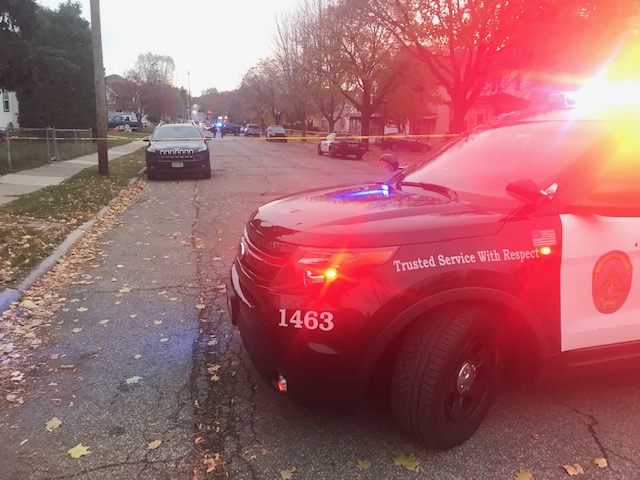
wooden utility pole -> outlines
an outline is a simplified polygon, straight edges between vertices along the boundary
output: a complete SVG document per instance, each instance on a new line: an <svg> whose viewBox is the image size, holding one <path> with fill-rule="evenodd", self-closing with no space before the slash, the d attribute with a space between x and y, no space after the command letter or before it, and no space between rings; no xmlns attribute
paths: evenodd
<svg viewBox="0 0 640 480"><path fill-rule="evenodd" d="M109 175L108 156L107 133L107 120L106 95L105 76L103 62L103 57L101 40L100 9L99 0L90 0L94 69L94 77L97 125L98 164L99 174L104 175Z"/></svg>

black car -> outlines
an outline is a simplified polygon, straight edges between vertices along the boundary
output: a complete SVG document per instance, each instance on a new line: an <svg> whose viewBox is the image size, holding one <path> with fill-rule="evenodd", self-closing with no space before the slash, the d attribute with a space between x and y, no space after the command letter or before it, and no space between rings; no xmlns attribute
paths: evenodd
<svg viewBox="0 0 640 480"><path fill-rule="evenodd" d="M383 137L379 137L373 142L378 146L384 150L389 149L393 151L402 150L406 150L414 152L429 152L432 148L430 143L422 140L417 137L400 134L394 134L392 135L387 135Z"/></svg>
<svg viewBox="0 0 640 480"><path fill-rule="evenodd" d="M226 122L220 127L223 135L232 135L239 136L241 132L241 126L232 122Z"/></svg>
<svg viewBox="0 0 640 480"><path fill-rule="evenodd" d="M149 144L146 150L146 168L148 179L153 180L162 174L168 174L189 173L200 174L207 179L211 178L211 167L209 149L207 143L211 138L205 136L203 130L192 124L186 123L184 124L163 124L156 127L152 135L144 138Z"/></svg>
<svg viewBox="0 0 640 480"><path fill-rule="evenodd" d="M639 110L591 111L568 108L527 114L520 112L481 126L443 145L440 150L396 173L388 181L309 191L264 205L252 214L245 227L227 285L230 316L256 369L279 391L295 400L328 405L349 405L377 381L388 388L393 414L402 428L431 448L448 449L465 441L477 430L489 408L499 380L505 377L517 383L538 380L574 369L637 365L640 358L640 282L637 277L640 266L640 140L638 134Z"/></svg>

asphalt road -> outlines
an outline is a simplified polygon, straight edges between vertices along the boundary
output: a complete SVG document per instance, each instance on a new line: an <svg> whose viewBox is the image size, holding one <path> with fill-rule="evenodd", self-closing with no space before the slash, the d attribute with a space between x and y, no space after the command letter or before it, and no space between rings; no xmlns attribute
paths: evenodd
<svg viewBox="0 0 640 480"><path fill-rule="evenodd" d="M640 476L640 381L636 371L613 376L573 379L550 385L502 390L481 429L466 444L447 452L427 451L397 428L382 398L367 399L354 413L325 412L295 405L268 387L252 368L227 312L224 284L246 219L256 207L279 196L307 188L387 178L373 157L363 161L317 157L314 146L229 137L212 140L212 180L170 179L146 183L137 202L122 215L120 224L100 240L103 253L100 266L87 265L84 281L65 290L66 306L53 318L48 341L36 352L39 363L31 389L22 406L0 412L0 479L184 479L221 478L271 480L286 478L315 480L370 479L514 479L521 470L531 472L535 480L568 478L564 464L580 464L584 470L583 479L631 479ZM395 465L393 459L400 454L414 454L421 465L417 473ZM92 453L74 460L67 451L80 443ZM56 416L62 424L48 432L45 424ZM599 468L593 460L606 456L609 467ZM367 460L371 466L360 469L358 462Z"/></svg>

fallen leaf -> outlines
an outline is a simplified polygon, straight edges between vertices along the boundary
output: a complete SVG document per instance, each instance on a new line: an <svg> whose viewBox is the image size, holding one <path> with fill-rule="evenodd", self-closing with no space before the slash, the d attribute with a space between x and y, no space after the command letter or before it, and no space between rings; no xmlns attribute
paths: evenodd
<svg viewBox="0 0 640 480"><path fill-rule="evenodd" d="M167 338L162 338L161 337L160 342L165 343L163 342L168 342L169 339Z"/></svg>
<svg viewBox="0 0 640 480"><path fill-rule="evenodd" d="M608 463L607 459L603 457L599 457L594 460L594 463L599 467L603 469L608 467Z"/></svg>
<svg viewBox="0 0 640 480"><path fill-rule="evenodd" d="M71 457L76 459L90 454L89 447L87 446L82 445L82 443L79 443L79 444L72 448L68 450L68 453Z"/></svg>
<svg viewBox="0 0 640 480"><path fill-rule="evenodd" d="M139 354L137 354L132 358L136 359L136 360L141 358L141 355Z"/></svg>
<svg viewBox="0 0 640 480"><path fill-rule="evenodd" d="M126 293L131 291L131 288L125 284L125 285L120 288L119 291L121 293Z"/></svg>
<svg viewBox="0 0 640 480"><path fill-rule="evenodd" d="M371 461L367 460L358 460L357 464L357 468L360 470L366 470L370 468L371 468Z"/></svg>
<svg viewBox="0 0 640 480"><path fill-rule="evenodd" d="M521 470L516 474L515 479L516 480L532 480L533 476L532 472Z"/></svg>
<svg viewBox="0 0 640 480"><path fill-rule="evenodd" d="M99 324L104 325L105 325L110 322L108 321L110 320L103 320L99 321Z"/></svg>
<svg viewBox="0 0 640 480"><path fill-rule="evenodd" d="M566 464L562 466L570 476L576 476L582 474L584 474L584 471L582 467L578 464L568 465L570 464Z"/></svg>
<svg viewBox="0 0 640 480"><path fill-rule="evenodd" d="M205 309L206 307L206 305L201 303L200 304L196 304L195 307L196 309L201 310Z"/></svg>
<svg viewBox="0 0 640 480"><path fill-rule="evenodd" d="M407 455L401 454L393 458L394 465L400 466L410 471L416 472L420 470L420 463L414 454Z"/></svg>
<svg viewBox="0 0 640 480"><path fill-rule="evenodd" d="M57 417L53 417L53 418L45 423L45 426L46 430L50 432L59 427L62 423Z"/></svg>
<svg viewBox="0 0 640 480"><path fill-rule="evenodd" d="M208 367L208 369L207 369L210 374L212 374L218 371L221 367L220 365L216 364Z"/></svg>
<svg viewBox="0 0 640 480"><path fill-rule="evenodd" d="M144 378L140 376L134 376L127 379L126 378L126 383L129 384L137 384L139 381L140 380Z"/></svg>
<svg viewBox="0 0 640 480"><path fill-rule="evenodd" d="M29 439L24 439L26 440L21 441L19 445L22 446L26 443L27 443Z"/></svg>
<svg viewBox="0 0 640 480"><path fill-rule="evenodd" d="M161 445L162 441L163 440L157 440L150 442L148 445L148 449L149 449L153 450L158 448Z"/></svg>
<svg viewBox="0 0 640 480"><path fill-rule="evenodd" d="M207 457L204 459L204 463L207 468L206 473L210 473L216 469L220 462L220 456L217 452L212 459L212 457Z"/></svg>
<svg viewBox="0 0 640 480"><path fill-rule="evenodd" d="M77 308L77 311L80 312L84 312L88 311L88 308L84 307L81 307Z"/></svg>
<svg viewBox="0 0 640 480"><path fill-rule="evenodd" d="M153 324L157 325L161 325L163 322L161 320L157 320L153 322L155 323Z"/></svg>
<svg viewBox="0 0 640 480"><path fill-rule="evenodd" d="M14 394L9 394L5 396L6 400L13 403L17 403L21 405L24 403L23 398L18 396Z"/></svg>
<svg viewBox="0 0 640 480"><path fill-rule="evenodd" d="M220 380L220 377L217 375L213 375L211 378L212 381L216 381L216 382Z"/></svg>
<svg viewBox="0 0 640 480"><path fill-rule="evenodd" d="M82 328L75 328L71 330L73 333L78 333L82 331Z"/></svg>
<svg viewBox="0 0 640 480"><path fill-rule="evenodd" d="M133 319L137 317L137 314L131 314L130 317L131 318Z"/></svg>
<svg viewBox="0 0 640 480"><path fill-rule="evenodd" d="M173 301L177 301L178 299L178 297L172 297L168 299L173 302Z"/></svg>
<svg viewBox="0 0 640 480"><path fill-rule="evenodd" d="M296 468L295 466L289 469L283 470L280 471L280 475L283 480L291 480L295 474Z"/></svg>

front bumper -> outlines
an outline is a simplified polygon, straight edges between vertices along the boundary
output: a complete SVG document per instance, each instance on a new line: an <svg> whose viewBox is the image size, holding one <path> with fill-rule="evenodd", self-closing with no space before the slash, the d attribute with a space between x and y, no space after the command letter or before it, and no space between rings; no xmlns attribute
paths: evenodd
<svg viewBox="0 0 640 480"><path fill-rule="evenodd" d="M166 159L151 161L147 158L146 162L147 172L162 173L173 173L177 174L184 173L202 173L208 171L210 168L210 164L208 160L184 159L174 159L176 160Z"/></svg>
<svg viewBox="0 0 640 480"><path fill-rule="evenodd" d="M232 323L238 327L245 348L256 370L274 387L279 377L284 377L287 382L287 394L293 401L327 407L351 407L360 399L366 388L366 379L357 375L356 363L351 357L346 341L341 348L330 342L323 342L322 335L315 336L308 331L302 330L279 328L270 311L278 309L273 306L289 306L294 298L271 293L269 298L264 298L259 302L255 300L255 295L242 287L238 267L234 261L227 284L227 300Z"/></svg>

